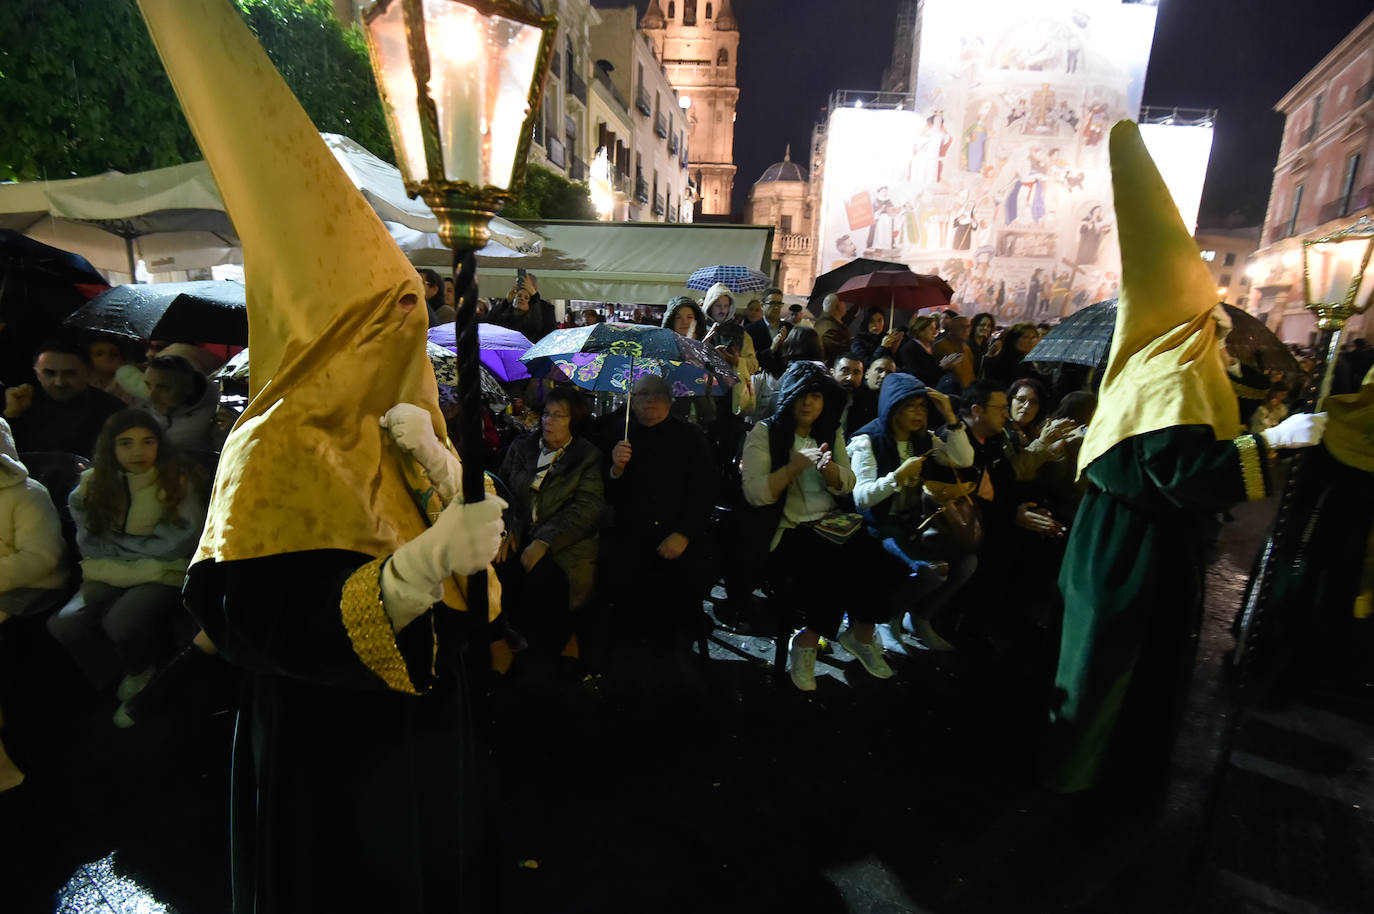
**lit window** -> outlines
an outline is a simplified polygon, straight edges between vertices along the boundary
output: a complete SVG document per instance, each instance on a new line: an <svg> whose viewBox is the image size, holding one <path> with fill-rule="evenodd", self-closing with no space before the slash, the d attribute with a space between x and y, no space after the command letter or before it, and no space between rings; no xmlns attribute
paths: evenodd
<svg viewBox="0 0 1374 914"><path fill-rule="evenodd" d="M1216 254L1216 250L1203 250L1201 253L1201 258L1206 262L1210 262L1214 261Z"/></svg>

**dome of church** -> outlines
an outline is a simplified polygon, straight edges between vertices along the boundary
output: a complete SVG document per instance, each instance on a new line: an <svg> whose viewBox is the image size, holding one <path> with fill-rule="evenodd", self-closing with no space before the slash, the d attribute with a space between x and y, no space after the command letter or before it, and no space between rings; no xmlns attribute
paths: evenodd
<svg viewBox="0 0 1374 914"><path fill-rule="evenodd" d="M784 160L773 164L769 166L755 184L759 184L788 181L807 182L806 170L790 160L790 143L785 152Z"/></svg>

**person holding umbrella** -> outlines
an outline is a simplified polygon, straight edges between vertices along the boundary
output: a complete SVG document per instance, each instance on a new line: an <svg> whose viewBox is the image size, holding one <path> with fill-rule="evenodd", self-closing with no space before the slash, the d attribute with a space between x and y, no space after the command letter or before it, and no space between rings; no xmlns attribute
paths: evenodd
<svg viewBox="0 0 1374 914"><path fill-rule="evenodd" d="M658 375L645 375L635 382L630 399L631 416L626 436L604 448L611 454L605 492L615 515L608 567L607 592L626 609L632 596L634 615L619 620L648 630L656 649L667 652L695 639L702 623L702 599L707 587L707 528L717 491L707 440L698 429L671 414L673 400L670 386Z"/></svg>

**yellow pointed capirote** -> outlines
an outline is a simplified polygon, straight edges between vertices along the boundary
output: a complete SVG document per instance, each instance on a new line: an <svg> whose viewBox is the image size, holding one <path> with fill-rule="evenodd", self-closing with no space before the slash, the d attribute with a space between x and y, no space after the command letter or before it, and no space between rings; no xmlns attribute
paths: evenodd
<svg viewBox="0 0 1374 914"><path fill-rule="evenodd" d="M230 561L311 549L344 549L382 557L423 531L436 506L421 470L392 444L379 424L380 415L400 401L427 408L441 441L446 437L433 372L425 352L427 313L418 276L320 138L318 132L229 0L138 0L153 40L243 245L249 326L251 399L222 451L209 515L196 560Z"/></svg>
<svg viewBox="0 0 1374 914"><path fill-rule="evenodd" d="M1113 342L1099 393L1099 406L1089 427L1079 459L1080 470L1127 438L1174 426L1209 425L1221 441L1240 433L1239 407L1228 379L1212 313L1216 305L1215 289L1198 249L1148 151L1135 123L1123 120L1112 127L1109 144L1112 181L1122 272Z"/></svg>

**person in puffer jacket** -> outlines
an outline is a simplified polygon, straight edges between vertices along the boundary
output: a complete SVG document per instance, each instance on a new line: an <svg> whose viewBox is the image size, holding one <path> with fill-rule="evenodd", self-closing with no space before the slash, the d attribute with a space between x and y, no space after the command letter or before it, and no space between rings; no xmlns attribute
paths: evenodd
<svg viewBox="0 0 1374 914"><path fill-rule="evenodd" d="M0 624L12 617L40 612L54 603L67 583L67 570L63 560L65 551L59 516L46 488L30 476L26 467L19 459L8 423L0 418Z"/></svg>
<svg viewBox="0 0 1374 914"><path fill-rule="evenodd" d="M118 697L125 703L140 691L154 675L158 660L172 655L171 620L181 606L180 587L204 526L206 501L201 470L176 454L154 416L144 410L127 409L109 418L98 440L94 467L84 473L69 499L80 551L83 582L80 594L49 621L49 629L98 689L123 672ZM131 723L122 704L114 719L122 727Z"/></svg>

